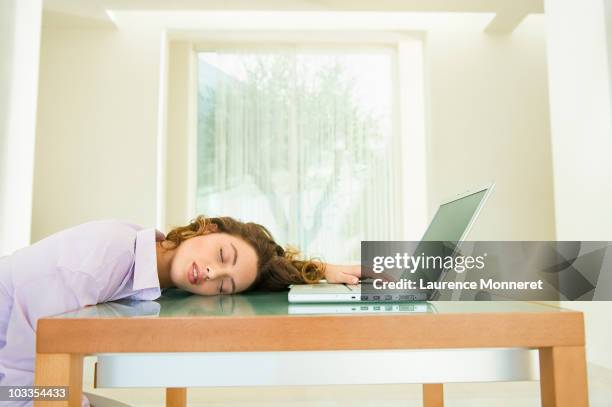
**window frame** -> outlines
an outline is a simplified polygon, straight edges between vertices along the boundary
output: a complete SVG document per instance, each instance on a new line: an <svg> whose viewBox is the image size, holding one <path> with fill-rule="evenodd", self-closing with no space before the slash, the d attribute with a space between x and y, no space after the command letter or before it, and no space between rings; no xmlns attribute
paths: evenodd
<svg viewBox="0 0 612 407"><path fill-rule="evenodd" d="M353 51L373 49L380 50L387 48L392 52L392 95L394 99L392 116L392 137L394 144L394 162L400 165L402 183L406 186L393 199L399 200L400 205L403 201L404 208L399 219L401 238L407 240L419 240L426 227L428 219L427 196L427 177L428 171L426 125L427 118L424 65L425 36L418 32L383 32L350 31L334 32L291 31L261 31L251 32L211 31L198 33L190 36L192 68L193 72L197 73L197 53L202 52L213 52L223 50L257 50L308 49L319 48L341 52L348 47ZM188 145L194 147L189 149L188 166L189 170L188 195L188 213L195 215L197 183L196 179L197 159L197 81L196 73L190 96L190 111L194 112L189 135Z"/></svg>

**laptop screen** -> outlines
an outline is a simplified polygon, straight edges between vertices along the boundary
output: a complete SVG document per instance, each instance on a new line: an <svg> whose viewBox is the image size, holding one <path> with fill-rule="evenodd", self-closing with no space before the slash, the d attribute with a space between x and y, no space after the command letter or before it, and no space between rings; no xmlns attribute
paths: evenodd
<svg viewBox="0 0 612 407"><path fill-rule="evenodd" d="M488 189L486 188L482 190L443 204L439 208L414 253L416 255L421 254L427 256L437 256L444 258L447 256L452 256L470 224L485 196ZM420 269L410 275L406 272L404 276L417 281L420 279L427 282L439 281L443 277L444 268L438 266L431 269L425 270ZM428 297L429 299L434 292L429 292Z"/></svg>
<svg viewBox="0 0 612 407"><path fill-rule="evenodd" d="M486 193L487 189L483 190L444 204L440 206L422 239L424 241L442 241L459 242Z"/></svg>

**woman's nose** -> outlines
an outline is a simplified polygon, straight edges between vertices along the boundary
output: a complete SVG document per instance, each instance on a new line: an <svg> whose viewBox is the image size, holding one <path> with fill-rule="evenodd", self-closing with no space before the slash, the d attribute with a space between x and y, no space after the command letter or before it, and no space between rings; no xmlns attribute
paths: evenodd
<svg viewBox="0 0 612 407"><path fill-rule="evenodd" d="M206 272L206 276L207 275L209 279L221 278L226 275L226 271L221 267L214 268L210 266L206 266L205 268Z"/></svg>

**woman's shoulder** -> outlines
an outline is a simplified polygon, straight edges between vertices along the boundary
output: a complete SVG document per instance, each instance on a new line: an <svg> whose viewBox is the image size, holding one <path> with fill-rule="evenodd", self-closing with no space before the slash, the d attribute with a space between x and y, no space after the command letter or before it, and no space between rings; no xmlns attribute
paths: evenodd
<svg viewBox="0 0 612 407"><path fill-rule="evenodd" d="M18 250L12 255L31 255L37 253L41 254L46 252L50 253L56 253L63 247L72 249L79 248L87 248L92 246L107 245L114 243L115 247L128 247L129 243L134 241L136 235L143 227L132 223L113 219L91 221L73 226L53 233L37 241L31 245Z"/></svg>
<svg viewBox="0 0 612 407"><path fill-rule="evenodd" d="M84 272L91 275L96 275L100 270L107 271L116 267L122 269L129 268L134 256L134 249L137 233L143 227L127 222L109 219L110 220L98 220L80 224L53 234L39 241L32 245L17 251L11 256L11 267L16 273L16 280L27 280L35 276L39 278L45 275L59 277L58 271L67 271Z"/></svg>
<svg viewBox="0 0 612 407"><path fill-rule="evenodd" d="M121 220L115 219L105 219L103 220L97 220L91 221L77 225L60 232L66 235L91 234L100 235L108 235L116 237L123 235L129 235L131 236L144 228L139 225Z"/></svg>
<svg viewBox="0 0 612 407"><path fill-rule="evenodd" d="M88 250L95 248L105 251L116 252L133 251L137 232L143 229L141 226L120 220L108 219L106 220L98 220L85 223L78 225L60 232L60 237L61 245L68 248L72 251L79 248L84 248Z"/></svg>

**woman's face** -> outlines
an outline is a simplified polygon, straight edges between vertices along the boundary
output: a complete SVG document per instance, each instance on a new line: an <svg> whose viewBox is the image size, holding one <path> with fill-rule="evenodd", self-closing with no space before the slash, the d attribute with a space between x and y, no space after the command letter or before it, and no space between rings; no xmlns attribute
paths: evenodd
<svg viewBox="0 0 612 407"><path fill-rule="evenodd" d="M170 266L170 279L176 287L196 294L205 295L232 294L246 290L255 280L257 273L257 255L254 249L242 239L225 233L216 232L191 238L184 241L177 247Z"/></svg>

